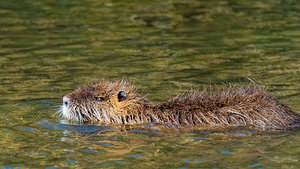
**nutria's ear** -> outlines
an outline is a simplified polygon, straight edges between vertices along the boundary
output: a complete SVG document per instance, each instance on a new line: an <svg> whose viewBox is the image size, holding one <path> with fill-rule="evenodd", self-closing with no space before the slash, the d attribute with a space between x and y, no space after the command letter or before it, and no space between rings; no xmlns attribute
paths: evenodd
<svg viewBox="0 0 300 169"><path fill-rule="evenodd" d="M124 91L120 91L118 94L118 101L120 102L128 99L128 94Z"/></svg>

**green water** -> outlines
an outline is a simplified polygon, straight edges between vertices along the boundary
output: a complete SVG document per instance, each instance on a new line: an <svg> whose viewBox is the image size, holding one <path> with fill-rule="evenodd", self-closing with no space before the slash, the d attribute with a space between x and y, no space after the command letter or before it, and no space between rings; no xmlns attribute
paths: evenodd
<svg viewBox="0 0 300 169"><path fill-rule="evenodd" d="M138 87L140 93L155 103L166 100L192 88L201 88L214 84L220 86L228 82L242 82L248 77L257 80L282 102L286 104L296 111L300 112L300 5L298 0L254 0L250 1L242 0L182 1L178 0L156 1L141 1L79 0L75 1L63 0L56 1L50 0L0 0L0 167L6 168L177 168L300 168L300 130L288 132L262 132L238 129L231 131L180 131L172 129L166 131L154 126L144 126L130 130L125 130L118 127L95 125L75 125L63 123L55 114L62 102L63 95L84 84L103 79L115 80L125 78Z"/></svg>

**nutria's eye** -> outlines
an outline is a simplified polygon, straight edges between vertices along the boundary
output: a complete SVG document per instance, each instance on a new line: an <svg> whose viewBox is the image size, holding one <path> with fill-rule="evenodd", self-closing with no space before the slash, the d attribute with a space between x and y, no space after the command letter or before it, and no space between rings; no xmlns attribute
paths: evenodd
<svg viewBox="0 0 300 169"><path fill-rule="evenodd" d="M119 102L123 101L128 99L128 94L124 91L120 91L118 94L118 98Z"/></svg>
<svg viewBox="0 0 300 169"><path fill-rule="evenodd" d="M104 97L95 97L95 100L99 102L100 102L104 101Z"/></svg>

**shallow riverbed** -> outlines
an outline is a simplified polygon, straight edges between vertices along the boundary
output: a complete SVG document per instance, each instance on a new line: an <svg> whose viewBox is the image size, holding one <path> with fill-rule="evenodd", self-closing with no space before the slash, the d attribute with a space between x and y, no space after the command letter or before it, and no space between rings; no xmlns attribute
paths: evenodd
<svg viewBox="0 0 300 169"><path fill-rule="evenodd" d="M103 79L117 80L124 78L133 83L141 94L156 103L166 100L192 88L201 88L213 85L221 86L229 82L239 83L247 81L246 77L257 80L282 102L300 113L300 3L296 0L237 1L227 0L198 1L194 0L184 1L177 0L159 1L112 1L84 0L70 1L2 0L0 6L0 167L6 168L166 168L300 168L300 130L276 132L262 132L246 129L238 129L222 131L193 130L185 131L153 125L138 126L134 127L69 124L54 114L62 104L62 98L65 94L82 85Z"/></svg>

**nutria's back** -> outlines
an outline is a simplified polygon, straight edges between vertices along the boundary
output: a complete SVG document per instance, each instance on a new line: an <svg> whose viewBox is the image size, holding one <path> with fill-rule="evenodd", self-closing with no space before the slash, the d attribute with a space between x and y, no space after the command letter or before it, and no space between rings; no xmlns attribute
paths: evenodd
<svg viewBox="0 0 300 169"><path fill-rule="evenodd" d="M229 126L248 126L248 125L266 128L285 128L294 126L299 124L299 115L294 112L289 108L279 102L267 92L257 85L252 83L246 85L229 87L228 89L217 92L213 91L209 91L197 92L198 91L191 92L183 96L179 96L168 101L155 106L154 112L160 112L157 114L166 114L171 115L169 119L171 124L186 125L192 125L203 126L207 125L212 126L222 125Z"/></svg>
<svg viewBox="0 0 300 169"><path fill-rule="evenodd" d="M90 85L84 86L77 89L64 97L64 104L61 113L62 116L73 121L88 122L97 122L125 124L134 124L155 123L182 126L197 126L201 127L210 126L251 126L263 129L267 128L278 129L284 129L299 126L300 122L300 116L289 108L278 101L261 87L252 82L245 85L234 85L223 90L217 91L204 90L200 92L196 91L192 91L184 95L178 96L165 102L155 105L150 102L143 97L136 93L136 89L127 82L121 81L114 82L106 81L101 81Z"/></svg>

